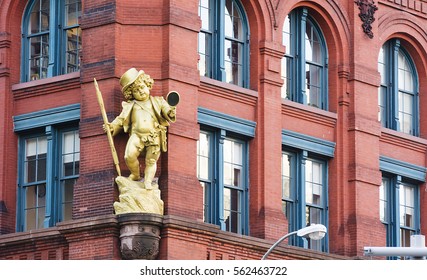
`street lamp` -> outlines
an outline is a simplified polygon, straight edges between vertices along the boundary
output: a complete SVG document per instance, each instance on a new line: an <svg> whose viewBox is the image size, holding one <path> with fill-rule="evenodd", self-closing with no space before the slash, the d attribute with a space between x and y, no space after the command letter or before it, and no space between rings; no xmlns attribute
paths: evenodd
<svg viewBox="0 0 427 280"><path fill-rule="evenodd" d="M324 225L320 224L313 224L311 225L303 228L297 231L294 231L287 234L282 237L274 243L261 259L261 260L265 260L272 250L284 240L290 236L293 235L298 234L296 235L302 237L306 238L309 238L313 240L318 240L322 239L325 235L327 231L326 227Z"/></svg>

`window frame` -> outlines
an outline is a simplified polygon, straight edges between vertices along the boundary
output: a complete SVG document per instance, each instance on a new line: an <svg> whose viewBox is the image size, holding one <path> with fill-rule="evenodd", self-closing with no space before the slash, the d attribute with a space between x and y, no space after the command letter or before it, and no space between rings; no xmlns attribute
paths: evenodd
<svg viewBox="0 0 427 280"><path fill-rule="evenodd" d="M224 218L224 205L223 201L224 185L224 156L224 142L228 140L233 140L242 143L242 162L244 166L242 172L242 188L238 189L242 193L241 200L241 204L242 214L241 225L239 226L240 234L249 235L249 141L254 138L255 134L256 123L251 121L201 107L199 107L197 116L200 127L200 132L204 132L211 135L211 143L209 143L210 157L208 165L211 176L207 181L213 183L208 193L204 193L204 202L210 203L210 207L203 206L204 217L205 222L215 224L220 226L221 230L226 230ZM197 164L199 164L199 155L197 152ZM199 172L199 165L196 170ZM198 178L200 173L197 173Z"/></svg>
<svg viewBox="0 0 427 280"><path fill-rule="evenodd" d="M219 225L222 230L247 235L249 234L249 197L248 193L249 189L249 148L247 140L231 132L222 129L218 129L201 124L200 133L208 134L211 141L208 145L209 151L209 174L212 176L207 180L199 178L200 183L210 182L209 188L205 189L204 196L204 200L206 204L204 215L204 222ZM236 142L242 144L242 172L240 176L242 180L241 187L226 185L224 181L224 145L225 141ZM232 189L237 190L239 194L238 203L239 203L238 210L241 214L241 218L237 221L237 230L235 231L227 228L225 217L224 193L226 189Z"/></svg>
<svg viewBox="0 0 427 280"><path fill-rule="evenodd" d="M380 85L378 89L378 100L379 112L378 119L383 127L395 130L407 134L415 136L419 136L420 131L419 116L419 83L417 70L415 66L414 61L408 52L401 44L400 39L391 39L382 46L378 58L378 69L380 73L381 79ZM401 127L401 121L399 117L400 113L399 109L400 101L400 91L404 94L412 96L412 116L411 120L412 126L412 131L406 133ZM398 68L399 53L401 53L409 65L411 71L413 83L412 86L414 91L401 90L399 87L399 66ZM380 57L382 53L384 56L384 62L380 63ZM382 70L380 69L380 65L384 65Z"/></svg>
<svg viewBox="0 0 427 280"><path fill-rule="evenodd" d="M24 177L25 169L24 165L25 161L25 146L28 139L43 137L47 139L46 166L46 177L44 181L46 193L45 204L45 211L43 225L34 229L40 229L55 226L56 223L64 220L62 193L61 181L68 179L76 179L80 176L77 174L70 176L62 176L61 168L62 166L62 148L64 144L62 138L65 133L72 131L78 131L78 125L75 123L62 126L53 126L49 125L39 129L28 131L19 135L18 166L18 192L17 231L27 231L26 215L25 211L26 197L25 189L34 185L39 185L41 182L36 182L26 183Z"/></svg>
<svg viewBox="0 0 427 280"><path fill-rule="evenodd" d="M321 223L328 227L328 162L327 158L312 153L305 150L300 150L287 146L283 146L282 151L282 209L288 221L288 232L296 231L309 225L307 222L307 208L313 208L320 209L321 213ZM323 164L322 177L322 198L321 205L315 205L307 202L306 198L307 184L306 178L307 172L307 161L317 162ZM292 245L312 249L324 252L328 252L328 240L327 236L321 240L317 241L313 241L308 239L291 236L288 241L288 245ZM291 176L294 177L289 186L290 197L285 197L283 193L283 156L291 156L290 167L289 165ZM285 202L290 208L284 206Z"/></svg>
<svg viewBox="0 0 427 280"><path fill-rule="evenodd" d="M49 27L46 31L30 34L29 27L29 23L31 19L31 14L34 7L38 0L32 0L28 2L24 12L22 22L21 61L21 82L25 82L47 78L80 71L80 64L81 41L77 42L80 47L76 49L75 57L77 66L75 71L69 71L65 68L69 67L67 58L69 51L67 51L67 31L77 27L81 37L81 29L78 22L81 9L78 13L77 20L77 24L71 25L68 26L65 22L66 17L65 0L49 0ZM31 77L30 62L30 39L42 35L48 35L48 50L47 54L48 62L46 66L46 76L35 78ZM71 3L82 7L81 1L77 0L76 3Z"/></svg>
<svg viewBox="0 0 427 280"><path fill-rule="evenodd" d="M324 110L328 110L328 51L326 41L322 31L319 25L316 21L310 14L308 8L304 7L292 10L284 21L289 20L289 33L286 29L286 21L283 27L282 33L283 37L283 44L286 50L281 62L282 66L281 71L281 76L284 81L281 91L282 98ZM306 67L312 65L320 69L320 82L321 84L319 88L320 94L319 100L320 106L309 104L306 89L307 85L306 82L307 76ZM306 59L306 42L307 22L311 25L314 31L319 38L320 51L322 63L317 63ZM285 45L289 42L289 46Z"/></svg>
<svg viewBox="0 0 427 280"><path fill-rule="evenodd" d="M200 71L202 71L201 65L202 61L207 61L203 67L205 68L205 73L200 73L200 75L246 88L248 88L250 83L249 79L250 63L249 54L250 34L248 20L247 16L242 4L239 0L209 0L209 10L208 14L209 18L209 22L205 25L202 16L202 27L199 33L198 46L198 52L200 57L208 57L208 60L200 59L198 65ZM237 83L232 81L227 82L226 59L227 54L225 48L226 41L237 42L242 48L241 62L242 66L241 72L239 75ZM226 36L225 25L225 5L226 1L231 1L233 7L236 7L241 20L243 34L241 39ZM207 45L205 49L208 54L201 52L201 40L200 35L203 34L210 37L210 41ZM199 16L201 16L201 2L203 0L199 0ZM209 26L209 29L202 28L204 26Z"/></svg>
<svg viewBox="0 0 427 280"><path fill-rule="evenodd" d="M61 187L60 183L62 179L76 179L80 176L77 174L65 177L61 177L59 172L62 167L62 135L70 131L74 131L79 132L80 108L80 104L74 104L65 106L49 109L16 116L13 117L14 127L14 131L18 136L18 152L17 169L18 169L17 188L16 232L26 231L25 214L25 194L24 190L26 186L31 185L24 182L25 144L27 139L38 137L45 137L47 141L46 166L46 200L44 220L42 228L52 227L58 222L62 220ZM80 146L79 148L79 163L80 161Z"/></svg>
<svg viewBox="0 0 427 280"><path fill-rule="evenodd" d="M417 235L420 231L420 189L418 183L413 180L394 174L383 171L382 182L386 182L386 186L381 185L380 188L386 190L386 195L385 200L382 196L380 191L380 201L383 200L387 201L387 205L384 209L386 218L384 221L380 215L380 221L386 226L387 246L390 247L398 247L402 246L401 241L401 230L408 230L413 232ZM400 204L401 198L401 193L400 191L402 187L414 188L414 226L412 227L401 225L400 216L400 212L402 205Z"/></svg>

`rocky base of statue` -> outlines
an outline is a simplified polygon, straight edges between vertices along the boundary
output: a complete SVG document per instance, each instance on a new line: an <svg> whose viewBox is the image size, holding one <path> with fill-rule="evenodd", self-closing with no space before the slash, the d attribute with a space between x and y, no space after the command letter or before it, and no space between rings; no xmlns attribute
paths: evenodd
<svg viewBox="0 0 427 280"><path fill-rule="evenodd" d="M150 189L145 188L144 181L134 181L122 176L118 176L115 180L118 186L119 194L119 201L114 203L114 209L116 214L135 213L149 213L163 215L164 204L160 197L160 191L157 182L153 181Z"/></svg>
<svg viewBox="0 0 427 280"><path fill-rule="evenodd" d="M160 232L163 221L163 215L144 213L128 213L119 215L117 217L120 227L120 247L122 259L138 259L153 260L157 258L159 252Z"/></svg>

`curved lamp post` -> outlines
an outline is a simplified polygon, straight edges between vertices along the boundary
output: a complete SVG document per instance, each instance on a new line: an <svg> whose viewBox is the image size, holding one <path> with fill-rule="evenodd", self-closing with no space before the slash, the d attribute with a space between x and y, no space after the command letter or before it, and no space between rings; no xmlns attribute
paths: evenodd
<svg viewBox="0 0 427 280"><path fill-rule="evenodd" d="M269 254L273 251L274 248L278 245L284 240L290 236L296 234L301 237L309 238L314 240L318 240L322 239L325 235L327 231L326 227L324 225L320 224L313 224L311 225L303 228L297 231L294 231L287 234L282 237L274 243L261 259L261 260L265 260Z"/></svg>

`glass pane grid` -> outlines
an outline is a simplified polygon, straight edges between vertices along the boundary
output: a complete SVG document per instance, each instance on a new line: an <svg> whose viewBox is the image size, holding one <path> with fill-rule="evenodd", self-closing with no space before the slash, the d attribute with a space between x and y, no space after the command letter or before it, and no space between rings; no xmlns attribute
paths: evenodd
<svg viewBox="0 0 427 280"><path fill-rule="evenodd" d="M25 205L24 209L25 221L25 230L39 229L44 227L44 223L46 200L46 185L42 184L40 185L36 185L25 188Z"/></svg>

